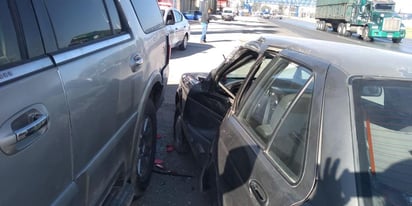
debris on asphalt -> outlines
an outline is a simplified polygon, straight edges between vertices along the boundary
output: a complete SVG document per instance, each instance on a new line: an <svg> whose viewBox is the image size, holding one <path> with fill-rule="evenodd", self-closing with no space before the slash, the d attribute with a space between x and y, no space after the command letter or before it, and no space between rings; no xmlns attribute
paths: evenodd
<svg viewBox="0 0 412 206"><path fill-rule="evenodd" d="M161 165L165 162L163 160L159 159L155 159L154 162L155 165L159 164L160 165Z"/></svg>
<svg viewBox="0 0 412 206"><path fill-rule="evenodd" d="M160 174L168 175L172 176L187 177L193 178L195 176L187 174L179 173L175 171L168 169L161 164L155 164L153 168L153 172Z"/></svg>
<svg viewBox="0 0 412 206"><path fill-rule="evenodd" d="M169 152L173 152L175 150L173 145L169 144L167 145L166 146L166 151Z"/></svg>

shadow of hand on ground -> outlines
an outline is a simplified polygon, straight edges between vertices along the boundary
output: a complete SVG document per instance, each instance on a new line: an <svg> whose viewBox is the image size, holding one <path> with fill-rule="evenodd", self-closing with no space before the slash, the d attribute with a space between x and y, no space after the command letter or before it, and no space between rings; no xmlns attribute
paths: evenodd
<svg viewBox="0 0 412 206"><path fill-rule="evenodd" d="M353 173L345 168L340 168L340 159L335 159L327 158L323 166L312 194L309 201L311 205L325 205L325 203L331 203L337 206L347 205L356 198L362 198L357 200L363 202L367 205L374 205L378 203L383 203L386 205L411 205L412 201L412 185L409 179L412 174L412 160L405 160L397 162L380 172L361 172ZM249 184L250 180L255 179L262 182L267 181L271 182L273 180L265 180L255 174L255 169L256 155L250 155L250 148L243 147L231 150L226 157L223 173L218 172L217 176L219 181L216 190L217 198L218 203L222 203L224 194L232 191L237 190L245 184ZM237 165L231 158L242 159L242 165ZM262 188L265 190L277 190L275 181L271 188ZM251 199L250 202L254 202L252 194L248 194ZM278 202L274 198L268 202ZM292 190L290 194L295 194Z"/></svg>

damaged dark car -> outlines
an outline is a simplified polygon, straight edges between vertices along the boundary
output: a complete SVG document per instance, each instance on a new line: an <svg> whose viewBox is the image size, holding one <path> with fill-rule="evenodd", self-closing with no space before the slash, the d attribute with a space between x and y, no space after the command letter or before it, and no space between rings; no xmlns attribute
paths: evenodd
<svg viewBox="0 0 412 206"><path fill-rule="evenodd" d="M186 153L192 151L197 161L202 165L208 160L210 153L210 148L212 141L217 135L220 124L225 114L232 104L235 97L242 85L245 79L249 77L256 78L260 73L260 69L272 59L276 56L276 51L269 52L262 42L256 41L252 41L235 49L217 68L208 73L186 73L182 75L176 94L175 101L176 107L174 121L174 145L176 150L180 153Z"/></svg>

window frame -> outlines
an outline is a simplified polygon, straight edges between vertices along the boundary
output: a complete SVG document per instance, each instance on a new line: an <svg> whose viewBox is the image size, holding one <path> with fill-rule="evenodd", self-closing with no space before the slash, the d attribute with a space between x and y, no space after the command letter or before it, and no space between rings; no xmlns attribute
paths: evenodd
<svg viewBox="0 0 412 206"><path fill-rule="evenodd" d="M117 37L124 34L130 33L130 28L129 28L121 9L119 9L118 3L114 0L101 0L97 1L102 7L100 12L105 14L105 17L107 21L107 30L108 34L106 34L101 37L84 41L77 44L60 45L59 41L58 32L54 26L54 25L59 22L53 21L52 17L49 13L50 7L44 2L44 12L46 12L46 18L41 20L46 21L46 20L50 23L46 27L50 26L51 30L50 31L54 38L55 44L55 48L47 52L65 51L74 49L79 48L107 40L113 38ZM120 24L120 32L116 32L115 28L113 24L114 22L114 18L118 19ZM95 31L90 31L90 32L78 35L77 36L88 34ZM109 8L108 2L113 1ZM114 15L117 15L117 17L114 17ZM113 11L117 12L114 14ZM40 9L43 11L43 8ZM48 28L45 29L48 31ZM113 6L115 7L113 10Z"/></svg>
<svg viewBox="0 0 412 206"><path fill-rule="evenodd" d="M30 14L24 13L26 15L32 15L36 17L36 12L35 8L33 4L29 4L30 8L24 8L18 7L31 2L24 2L7 1L3 2L7 7L5 8L6 12L3 12L3 15L9 15L11 21L10 23L12 28L8 31L14 33L16 48L16 54L19 55L19 59L14 61L10 61L4 64L0 65L0 71L6 71L0 75L2 75L3 79L14 78L12 73L10 73L10 68L16 66L24 64L30 61L34 61L39 59L45 56L45 48L40 29L38 21L36 18L31 19L33 25L34 22L34 28L38 28L36 30L24 29L23 26L30 23L25 20L23 21L21 14L22 9L28 9L32 12ZM32 38L29 45L27 41L27 37L33 37L36 42L32 42ZM10 39L6 39L5 34L0 36L5 42L10 42ZM7 45L5 44L0 49L6 51ZM39 46L36 52L36 48L31 49L35 45Z"/></svg>
<svg viewBox="0 0 412 206"><path fill-rule="evenodd" d="M264 143L255 131L251 127L249 123L241 116L243 111L246 109L248 100L247 99L252 99L253 92L259 84L252 84L248 90L241 99L245 99L247 100L242 101L235 113L235 117L249 135L252 141L258 144L262 151L264 155L267 159L283 178L291 185L297 185L302 179L304 175L304 170L308 153L309 138L310 130L309 132L311 117L311 113L313 108L313 104L315 96L316 79L316 75L315 71L311 69L311 67L280 55L277 55L266 65L267 67L276 66L276 68L267 68L263 70L261 74L259 80L266 77L265 81L269 80L268 74L272 75L276 73L281 69L285 69L287 67L279 67L279 65L276 65L280 59L286 60L290 63L294 63L298 66L303 67L307 70L311 72L311 74L303 86L298 92L295 97L291 106L288 107L286 112L282 115L282 119L278 123L275 128L270 137L270 140L266 143ZM276 162L269 153L270 147L273 143L277 133L282 126L284 121L288 116L290 112L294 107L294 106L306 89L310 84L313 84L312 92L311 93L312 97L308 116L308 120L307 124L308 128L306 134L306 141L304 147L304 156L302 171L299 177L294 181Z"/></svg>
<svg viewBox="0 0 412 206"><path fill-rule="evenodd" d="M156 23L158 24L151 25L151 27L146 28L146 25L145 25L141 23L147 19L147 18L138 12L137 8L139 7L139 3L141 2L134 2L138 0L130 0L133 10L135 14L144 33L147 34L151 33L155 31L164 27L166 23L165 21L164 23L164 18L161 13L159 5L158 6L157 1L152 0L153 2L153 6L156 6L159 12L160 22ZM154 15L149 16L152 18L153 16Z"/></svg>
<svg viewBox="0 0 412 206"><path fill-rule="evenodd" d="M311 111L313 101L314 93L312 88L311 96L311 100L309 106L309 110L307 116L306 131L306 135L304 138L306 139L303 150L304 153L302 159L303 157L302 167L300 170L301 173L299 175L296 179L293 179L290 174L283 169L278 162L274 159L270 153L271 148L274 143L276 138L280 138L278 137L279 132L285 124L284 123L289 116L290 118L290 113L295 107L297 103L305 92L305 91L309 86L310 84L314 84L315 80L313 73L308 79L304 86L296 95L293 100L291 105L287 109L285 113L283 114L281 119L277 125L273 133L270 138L270 140L264 152L271 161L272 165L274 165L285 179L292 185L296 184L302 179L306 156L307 156L307 149L309 137L309 128L311 116Z"/></svg>

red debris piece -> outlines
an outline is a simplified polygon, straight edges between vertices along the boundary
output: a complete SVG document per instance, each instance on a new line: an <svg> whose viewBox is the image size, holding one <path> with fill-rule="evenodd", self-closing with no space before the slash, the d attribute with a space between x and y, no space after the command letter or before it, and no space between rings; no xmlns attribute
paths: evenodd
<svg viewBox="0 0 412 206"><path fill-rule="evenodd" d="M174 146L169 144L170 145L166 145L166 151L169 152L173 152L174 150Z"/></svg>
<svg viewBox="0 0 412 206"><path fill-rule="evenodd" d="M163 137L159 134L157 134L156 137L158 139L162 138Z"/></svg>
<svg viewBox="0 0 412 206"><path fill-rule="evenodd" d="M159 159L155 159L154 162L154 164L159 165L163 164L165 162L163 160Z"/></svg>

